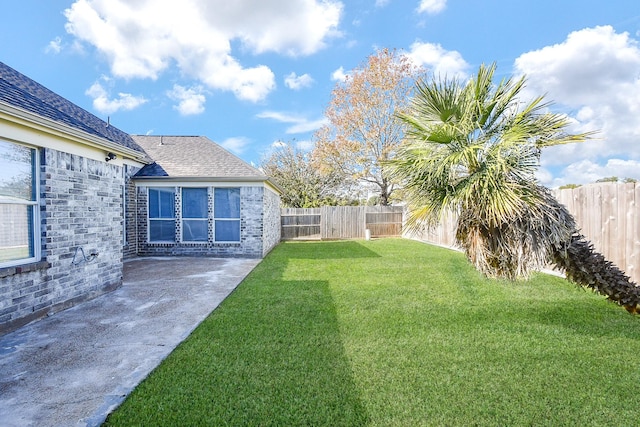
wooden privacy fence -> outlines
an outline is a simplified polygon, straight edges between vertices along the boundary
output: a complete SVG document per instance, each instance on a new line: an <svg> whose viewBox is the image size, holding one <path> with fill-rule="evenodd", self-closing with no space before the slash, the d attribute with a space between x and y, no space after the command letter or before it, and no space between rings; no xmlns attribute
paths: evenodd
<svg viewBox="0 0 640 427"><path fill-rule="evenodd" d="M598 183L586 185L573 189L554 190L555 195L559 202L565 205L569 211L574 217L583 235L594 244L595 249L620 268L636 282L640 284L640 183ZM439 226L431 230L418 234L407 235L407 237L416 238L452 248L455 244L454 238L456 223L456 215L450 214Z"/></svg>
<svg viewBox="0 0 640 427"><path fill-rule="evenodd" d="M316 239L321 240L365 238L368 229L371 237L378 237L401 236L404 208L399 206L327 206L318 208L282 208L281 213L282 240L307 239Z"/></svg>
<svg viewBox="0 0 640 427"><path fill-rule="evenodd" d="M593 243L596 250L600 252L610 261L626 272L635 282L640 284L640 183L598 183L583 186L573 189L556 190L555 194L558 200L568 208L575 218L582 233Z"/></svg>

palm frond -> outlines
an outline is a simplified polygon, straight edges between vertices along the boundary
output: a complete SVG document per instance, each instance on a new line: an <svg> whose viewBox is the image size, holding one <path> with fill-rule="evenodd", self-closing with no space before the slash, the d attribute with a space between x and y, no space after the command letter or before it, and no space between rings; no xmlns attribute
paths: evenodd
<svg viewBox="0 0 640 427"><path fill-rule="evenodd" d="M535 173L539 167L540 149L546 146L585 140L590 134L571 134L566 132L568 117L547 112L549 105L541 96L521 105L519 98L526 81L524 77L518 79L506 78L494 84L496 64L480 66L476 75L464 84L455 79L419 82L409 109L398 116L407 126L406 143L388 166L390 173L402 182L409 197L410 214L409 225L413 227L435 224L446 211L460 211L457 240L477 266L487 274L514 277L527 274L531 265L538 266L548 259L543 236L546 231L566 235L566 229L537 207L546 197L536 182Z"/></svg>

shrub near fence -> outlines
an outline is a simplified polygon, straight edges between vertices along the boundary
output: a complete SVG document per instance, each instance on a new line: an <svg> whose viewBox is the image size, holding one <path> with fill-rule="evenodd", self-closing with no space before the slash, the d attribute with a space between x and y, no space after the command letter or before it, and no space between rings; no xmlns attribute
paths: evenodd
<svg viewBox="0 0 640 427"><path fill-rule="evenodd" d="M554 194L560 203L564 204L576 220L581 231L594 245L595 249L625 272L635 283L640 283L640 183L595 183L572 189L555 190ZM456 219L455 215L449 214L439 226L431 230L420 233L407 234L406 237L415 238L451 248L456 244L454 239Z"/></svg>
<svg viewBox="0 0 640 427"><path fill-rule="evenodd" d="M367 228L370 232L371 237L378 237L401 236L404 208L397 206L327 206L319 208L283 208L281 212L282 240L307 239L312 240L319 239L324 240L365 238Z"/></svg>

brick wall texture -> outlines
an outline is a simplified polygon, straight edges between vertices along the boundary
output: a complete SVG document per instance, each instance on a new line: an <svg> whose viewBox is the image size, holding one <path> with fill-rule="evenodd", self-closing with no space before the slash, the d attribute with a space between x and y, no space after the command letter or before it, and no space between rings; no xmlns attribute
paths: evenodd
<svg viewBox="0 0 640 427"><path fill-rule="evenodd" d="M269 190L264 190L263 217L263 257L281 241L281 210L280 205L281 199L277 194Z"/></svg>
<svg viewBox="0 0 640 427"><path fill-rule="evenodd" d="M209 208L209 238L207 242L191 243L180 242L181 230L181 187L175 186L176 237L177 243L158 243L148 242L147 206L148 188L140 185L137 189L137 204L135 208L137 220L138 239L137 243L138 255L143 256L203 256L261 258L280 241L279 196L263 187L253 186L240 187L240 243L215 242L213 224L213 210ZM209 199L209 206L212 204L214 187L208 187Z"/></svg>
<svg viewBox="0 0 640 427"><path fill-rule="evenodd" d="M14 329L28 322L72 306L78 302L90 299L116 288L122 284L123 234L123 168L118 166L50 149L40 149L40 221L42 262L15 268L2 269L0 277L0 332Z"/></svg>
<svg viewBox="0 0 640 427"><path fill-rule="evenodd" d="M123 169L125 184L124 204L125 226L125 239L123 249L123 255L124 259L129 259L137 256L137 234L136 211L136 199L135 184L130 178L141 169L139 168L127 165L125 165Z"/></svg>
<svg viewBox="0 0 640 427"><path fill-rule="evenodd" d="M130 166L120 166L50 149L40 149L40 224L42 261L21 266L0 269L0 334L6 333L34 320L49 315L117 288L122 285L123 259L138 256L205 256L262 258L280 241L280 200L277 194L262 186L240 187L241 204L240 243L217 243L213 237L213 209L209 214L209 241L200 243L155 244L147 242L147 188L135 186L131 179L138 169ZM180 187L176 187L176 236L180 236ZM209 187L210 206L214 187Z"/></svg>

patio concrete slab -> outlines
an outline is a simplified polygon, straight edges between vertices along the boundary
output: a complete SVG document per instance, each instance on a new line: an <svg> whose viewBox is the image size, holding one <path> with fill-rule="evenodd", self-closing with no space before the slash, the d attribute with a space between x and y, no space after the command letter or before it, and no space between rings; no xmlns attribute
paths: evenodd
<svg viewBox="0 0 640 427"><path fill-rule="evenodd" d="M109 413L182 341L223 301L260 261L252 259L171 258L139 258L124 263L124 286L112 292L21 328L0 338L0 425L6 427L21 426L96 426L101 424Z"/></svg>

